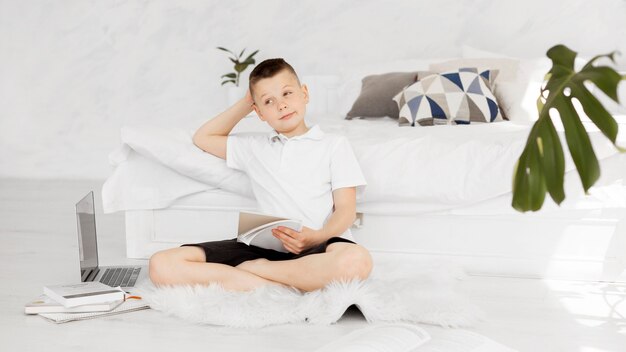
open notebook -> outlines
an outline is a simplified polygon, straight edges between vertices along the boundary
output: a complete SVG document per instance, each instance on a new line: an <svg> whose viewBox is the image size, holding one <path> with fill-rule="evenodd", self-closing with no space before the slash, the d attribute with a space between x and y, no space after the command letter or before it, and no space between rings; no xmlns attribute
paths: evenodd
<svg viewBox="0 0 626 352"><path fill-rule="evenodd" d="M288 253L282 242L277 238L272 235L272 229L282 226L290 228L298 232L302 230L302 221L279 217L261 213L243 212L239 212L239 220L237 241L245 244L267 249L271 249L279 252Z"/></svg>

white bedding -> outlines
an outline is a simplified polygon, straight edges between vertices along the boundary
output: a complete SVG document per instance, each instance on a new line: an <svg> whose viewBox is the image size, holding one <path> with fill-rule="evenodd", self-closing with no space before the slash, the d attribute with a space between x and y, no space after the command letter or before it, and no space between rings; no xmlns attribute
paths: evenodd
<svg viewBox="0 0 626 352"><path fill-rule="evenodd" d="M335 116L318 116L307 118L308 125L319 124L325 132L343 134L349 139L368 183L364 195L357 200L360 208L375 208L376 204L393 204L400 214L406 207L412 213L452 209L480 202L510 192L514 164L523 149L530 126L504 122L461 126L399 127L394 119L345 120ZM227 168L224 161L200 150L191 143L192 130L168 129L151 126L127 126L122 129L122 146L110 155L110 160L115 169L104 185L102 190L103 206L106 213L122 210L166 208L177 199L195 193L213 189L221 189L253 198L247 174ZM588 129L598 158L603 160L617 152L607 139L593 127ZM242 120L232 133L267 132L270 128L253 116ZM571 159L566 157L566 170L573 170Z"/></svg>

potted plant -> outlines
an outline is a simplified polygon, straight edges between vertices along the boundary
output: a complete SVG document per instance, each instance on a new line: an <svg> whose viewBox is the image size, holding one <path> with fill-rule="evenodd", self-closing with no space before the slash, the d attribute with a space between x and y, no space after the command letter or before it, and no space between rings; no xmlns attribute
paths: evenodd
<svg viewBox="0 0 626 352"><path fill-rule="evenodd" d="M231 51L223 47L217 47L218 50L221 50L231 54L230 60L234 65L234 72L227 73L221 76L222 80L221 86L232 84L232 86L228 87L228 101L229 105L233 104L244 96L247 89L247 85L240 86L240 81L241 73L245 71L249 65L254 65L255 61L254 57L259 51L258 49L243 59L242 58L246 49L244 48L239 55L237 55Z"/></svg>
<svg viewBox="0 0 626 352"><path fill-rule="evenodd" d="M596 182L600 175L600 168L588 135L572 102L575 97L582 106L586 115L615 146L621 153L626 150L615 144L618 130L618 126L614 118L590 91L584 85L585 81L590 81L615 102L619 103L617 91L619 82L626 78L609 66L594 66L595 61L604 56L614 62L615 52L594 57L577 73L574 68L574 61L577 53L562 45L557 45L547 50L547 55L552 61L553 66L546 76L547 80L541 90L537 103L539 117L531 129L525 148L517 162L514 173L512 206L517 210L522 212L539 210L542 206L547 192L556 203L560 204L565 198L563 186L565 165L563 149L558 135L549 114L550 109L556 109L564 126L565 138L585 192Z"/></svg>

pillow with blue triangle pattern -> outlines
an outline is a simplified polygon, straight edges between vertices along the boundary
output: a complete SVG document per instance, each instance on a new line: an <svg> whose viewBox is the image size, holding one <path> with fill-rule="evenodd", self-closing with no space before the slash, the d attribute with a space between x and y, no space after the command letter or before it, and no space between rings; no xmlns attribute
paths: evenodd
<svg viewBox="0 0 626 352"><path fill-rule="evenodd" d="M492 91L498 70L487 70L479 72L477 68L460 68L459 70L440 73L435 73L422 77L416 82L408 86L394 97L400 111L399 116L399 124L415 126L449 125L477 123L491 123L503 120L499 105Z"/></svg>

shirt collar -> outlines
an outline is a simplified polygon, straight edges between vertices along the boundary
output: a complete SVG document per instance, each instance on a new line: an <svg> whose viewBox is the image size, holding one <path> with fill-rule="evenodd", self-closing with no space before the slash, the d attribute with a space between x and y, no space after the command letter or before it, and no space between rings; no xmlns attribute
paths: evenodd
<svg viewBox="0 0 626 352"><path fill-rule="evenodd" d="M272 131L269 136L269 140L272 142L280 141L284 143L289 140L307 139L318 140L322 140L325 134L318 125L314 125L305 133L301 135L295 136L290 138L284 135L279 133L275 130Z"/></svg>

